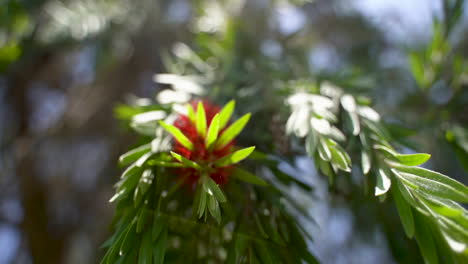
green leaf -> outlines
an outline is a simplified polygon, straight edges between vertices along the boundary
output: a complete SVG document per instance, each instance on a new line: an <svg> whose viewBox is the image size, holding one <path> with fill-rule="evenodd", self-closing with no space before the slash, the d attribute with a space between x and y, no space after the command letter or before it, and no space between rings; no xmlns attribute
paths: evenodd
<svg viewBox="0 0 468 264"><path fill-rule="evenodd" d="M119 157L119 164L122 165L127 165L135 161L143 155L151 150L151 144L149 143L144 145L143 145L133 149L127 152Z"/></svg>
<svg viewBox="0 0 468 264"><path fill-rule="evenodd" d="M219 124L219 128L220 130L224 128L227 124L232 115L233 112L235 107L235 102L236 101L232 100L230 102L226 104L220 112Z"/></svg>
<svg viewBox="0 0 468 264"><path fill-rule="evenodd" d="M208 149L210 149L217 139L219 131L219 124L220 126L219 118L219 114L216 114L213 118L209 127L208 130L205 142L207 150Z"/></svg>
<svg viewBox="0 0 468 264"><path fill-rule="evenodd" d="M243 160L249 156L255 149L255 147L254 146L246 148L242 149L241 149L230 154L222 158L221 158L214 162L215 167L222 167L237 163Z"/></svg>
<svg viewBox="0 0 468 264"><path fill-rule="evenodd" d="M412 211L411 207L405 200L400 192L399 188L395 186L392 190L393 197L395 201L396 206L404 229L406 234L409 238L412 238L414 234L414 223Z"/></svg>
<svg viewBox="0 0 468 264"><path fill-rule="evenodd" d="M415 166L420 165L424 163L428 160L430 159L431 155L429 154L422 153L419 153L415 154L398 154L394 156L404 165L411 166Z"/></svg>
<svg viewBox="0 0 468 264"><path fill-rule="evenodd" d="M221 221L221 215L218 200L213 196L209 196L208 205L209 211L212 216L213 216L218 223L218 225Z"/></svg>
<svg viewBox="0 0 468 264"><path fill-rule="evenodd" d="M220 203L226 202L226 199L222 191L214 180L207 176L204 177L206 177L203 185L208 194L210 194L210 196L214 196Z"/></svg>
<svg viewBox="0 0 468 264"><path fill-rule="evenodd" d="M376 174L377 180L375 188L375 196L379 196L384 194L390 189L391 185L391 179L383 169L378 169L377 173Z"/></svg>
<svg viewBox="0 0 468 264"><path fill-rule="evenodd" d="M167 124L163 121L159 121L160 125L168 132L181 144L185 147L190 150L193 150L193 143L176 127L172 125Z"/></svg>
<svg viewBox="0 0 468 264"><path fill-rule="evenodd" d="M234 139L242 130L250 119L251 115L252 114L248 113L243 116L228 127L221 135L217 141L215 147L215 149L221 149ZM220 117L221 119L221 114Z"/></svg>
<svg viewBox="0 0 468 264"><path fill-rule="evenodd" d="M126 231L122 232L125 234L123 238L122 242L120 246L119 253L127 254L130 250L133 245L134 247L135 237L136 239L135 226L135 221L132 221Z"/></svg>
<svg viewBox="0 0 468 264"><path fill-rule="evenodd" d="M153 222L152 231L152 240L153 242L157 240L162 233L168 228L168 223L166 218L160 215L155 215Z"/></svg>
<svg viewBox="0 0 468 264"><path fill-rule="evenodd" d="M200 200L198 206L198 218L201 218L205 212L207 201L207 194L205 190L201 190L200 196Z"/></svg>
<svg viewBox="0 0 468 264"><path fill-rule="evenodd" d="M409 62L412 73L417 83L420 87L420 88L425 89L426 84L425 77L425 70L423 62L421 57L416 53L410 53L409 56Z"/></svg>
<svg viewBox="0 0 468 264"><path fill-rule="evenodd" d="M265 230L261 221L258 215L259 214L254 214L254 219L259 231L260 231L260 233L264 238L268 239L269 237Z"/></svg>
<svg viewBox="0 0 468 264"><path fill-rule="evenodd" d="M431 236L430 224L423 215L417 213L413 216L415 216L415 236L420 248L422 255L424 259L427 264L438 264L438 257L435 244L432 235Z"/></svg>
<svg viewBox="0 0 468 264"><path fill-rule="evenodd" d="M463 184L444 175L437 172L422 168L416 167L410 167L397 164L392 165L400 172L399 175L416 186L420 190L433 195L449 199L460 202L468 202L468 188Z"/></svg>
<svg viewBox="0 0 468 264"><path fill-rule="evenodd" d="M393 159L395 159L397 155L400 155L391 148L383 145L377 144L373 146L374 149L379 150L387 157Z"/></svg>
<svg viewBox="0 0 468 264"><path fill-rule="evenodd" d="M131 165L122 173L121 178L125 178L135 174L139 172L142 168L136 165L136 163L134 163Z"/></svg>
<svg viewBox="0 0 468 264"><path fill-rule="evenodd" d="M197 108L196 119L196 127L198 134L202 136L203 137L205 137L206 133L207 125L206 115L204 107L202 102L200 101L198 104Z"/></svg>
<svg viewBox="0 0 468 264"><path fill-rule="evenodd" d="M351 172L351 169L344 154L339 150L335 148L330 148L331 153L332 157L332 163L334 164L340 169L347 172Z"/></svg>
<svg viewBox="0 0 468 264"><path fill-rule="evenodd" d="M167 241L168 231L166 228L159 237L154 247L153 258L154 256L154 263L157 264L164 264L164 260L165 256L166 248Z"/></svg>
<svg viewBox="0 0 468 264"><path fill-rule="evenodd" d="M320 158L324 161L330 161L332 157L332 156L330 148L327 143L323 138L320 138L318 146L318 151Z"/></svg>
<svg viewBox="0 0 468 264"><path fill-rule="evenodd" d="M137 223L136 232L139 233L144 229L147 223L150 218L151 213L150 212L148 209L143 208L142 210L141 208L141 212L138 217Z"/></svg>
<svg viewBox="0 0 468 264"><path fill-rule="evenodd" d="M306 146L305 144L306 152L311 156L313 156L317 147L318 143L318 139L315 133L309 133L305 140Z"/></svg>
<svg viewBox="0 0 468 264"><path fill-rule="evenodd" d="M331 184L333 184L334 178L334 173L329 162L322 160L324 159L318 158L317 157L316 161L317 162L320 170L324 175L328 176L330 185Z"/></svg>
<svg viewBox="0 0 468 264"><path fill-rule="evenodd" d="M194 124L196 123L196 115L194 110L191 104L187 104L187 115L190 121Z"/></svg>
<svg viewBox="0 0 468 264"><path fill-rule="evenodd" d="M361 163L362 169L364 174L368 174L371 168L371 160L370 156L367 151L363 150L361 152Z"/></svg>
<svg viewBox="0 0 468 264"><path fill-rule="evenodd" d="M195 169L200 170L202 169L200 165L197 164L197 163L182 156L181 155L171 151L170 154L177 160L188 167L194 168Z"/></svg>
<svg viewBox="0 0 468 264"><path fill-rule="evenodd" d="M143 238L141 242L140 249L139 253L138 264L150 264L152 263L153 251L151 240L151 233L147 232L143 234Z"/></svg>
<svg viewBox="0 0 468 264"><path fill-rule="evenodd" d="M239 179L239 180L247 182L253 184L263 186L267 186L268 184L267 182L253 174L243 169L239 168L235 168L232 173L232 177Z"/></svg>

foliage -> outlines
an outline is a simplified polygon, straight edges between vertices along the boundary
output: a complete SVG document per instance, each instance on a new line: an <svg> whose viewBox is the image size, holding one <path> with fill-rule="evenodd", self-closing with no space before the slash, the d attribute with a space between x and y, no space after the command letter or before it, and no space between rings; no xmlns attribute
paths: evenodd
<svg viewBox="0 0 468 264"><path fill-rule="evenodd" d="M212 32L196 32L196 41L192 47L179 43L174 46L173 56L163 54L168 73L155 75L155 82L172 87L161 91L156 96L157 103L143 105L121 106L115 110L134 130L142 135L146 142L120 157L122 165L129 166L116 186L117 190L111 201L117 203L114 234L106 244L109 248L102 263L125 263L138 261L143 263L199 262L258 263L284 263L316 262L307 245L310 241L308 232L302 228L301 220L312 221L295 196L288 193L288 186L298 186L311 197L311 187L294 177L281 172L278 167L296 154L290 152L281 158L272 136L254 132L259 126L265 131L267 117L273 113L288 116L275 132L281 135L294 134L296 138L291 139L293 151L308 153L319 172L328 177L331 186L354 172L364 176L364 192L370 192L382 202L390 200L398 213L405 235L417 241L422 256L427 263L462 263L468 260L468 217L466 209L460 203L468 203L468 190L465 185L445 175L421 166L432 156L424 153L403 154L400 140L371 105L371 100L357 92L359 85L346 78L312 75L296 70L302 62L293 54L287 54L288 63L258 55L255 62L248 58L258 50L258 44L248 42L248 32L234 16ZM422 93L430 93L437 83L444 82L455 94L463 92L466 63L452 48L448 36L458 20L456 15L449 15L461 9L464 1L455 1L454 6L446 5L446 12L451 21L435 21L432 41L425 49L408 53L411 72ZM464 150L464 130L456 124L446 130L446 139L459 149ZM194 104L192 98L228 103L210 118L205 103ZM270 109L259 109L254 102L260 98L289 106ZM195 129L196 138L176 124L180 115L185 116ZM224 155L204 159L190 153L212 153L225 147L230 148ZM212 175L219 169L230 171L229 181L224 184ZM250 112L230 124L230 117L235 115L235 103L242 106L242 112ZM230 147L235 138L240 142L255 142L256 147L242 148ZM178 145L189 154L178 153L173 147ZM257 126L248 126L251 118ZM194 183L187 180L196 174ZM241 160L244 168L238 167Z"/></svg>

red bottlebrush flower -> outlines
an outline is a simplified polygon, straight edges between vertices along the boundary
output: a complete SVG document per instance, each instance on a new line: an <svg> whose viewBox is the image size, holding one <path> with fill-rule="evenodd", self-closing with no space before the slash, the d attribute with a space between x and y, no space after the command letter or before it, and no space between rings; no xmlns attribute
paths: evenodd
<svg viewBox="0 0 468 264"><path fill-rule="evenodd" d="M236 140L232 140L223 147L218 149L216 148L207 148L205 137L199 134L194 120L192 120L186 115L180 114L174 123L174 126L180 130L193 144L193 150L189 149L176 139L173 146L173 152L177 153L185 158L193 161L199 164L209 164L231 153ZM193 108L196 108L199 102L201 102L204 108L207 126L210 125L215 115L219 113L221 108L206 101L192 101L190 104ZM217 184L225 184L228 180L231 166L224 166L226 167L211 168L209 175ZM187 181L189 184L193 184L201 177L200 172L193 168L182 168L177 170L182 177L187 177ZM221 129L218 133L219 137L225 130L225 129Z"/></svg>

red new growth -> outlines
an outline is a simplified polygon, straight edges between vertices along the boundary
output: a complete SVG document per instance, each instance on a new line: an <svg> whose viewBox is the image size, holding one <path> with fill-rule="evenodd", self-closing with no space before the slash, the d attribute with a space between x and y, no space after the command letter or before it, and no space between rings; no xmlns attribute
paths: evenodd
<svg viewBox="0 0 468 264"><path fill-rule="evenodd" d="M179 115L177 119L174 123L174 126L180 129L183 134L193 143L193 150L189 150L178 141L176 139L172 150L186 158L201 164L207 164L223 157L229 154L234 144L234 140L221 149L207 149L204 138L197 133L196 125L185 115ZM230 167L213 168L213 170L209 176L218 184L223 184L227 182L230 171ZM198 171L192 168L182 168L177 170L182 177L186 177L189 184L194 184L199 179L200 175ZM217 106L213 105L206 101L202 101L206 115L207 126L209 126L213 118L221 109ZM199 101L192 101L190 104L196 109L197 105ZM219 133L220 136L224 130L221 130Z"/></svg>

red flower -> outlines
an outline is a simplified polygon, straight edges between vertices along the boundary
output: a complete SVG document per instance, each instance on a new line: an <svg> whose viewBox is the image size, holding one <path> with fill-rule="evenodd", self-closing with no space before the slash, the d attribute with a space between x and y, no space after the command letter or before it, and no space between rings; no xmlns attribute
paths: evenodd
<svg viewBox="0 0 468 264"><path fill-rule="evenodd" d="M188 116L180 114L174 124L193 144L193 150L189 150L182 144L179 141L175 140L173 147L173 151L186 158L201 164L208 164L229 154L234 146L234 140L229 143L224 147L220 149L208 149L205 143L205 138L201 136L197 133L196 125L192 122ZM230 171L230 166L227 167L213 168L209 175L217 184L223 184L227 182ZM211 124L213 117L220 112L221 108L206 101L201 101L205 110L207 125ZM200 174L196 169L190 168L182 168L177 170L182 177L187 177L187 181L189 184L193 184L200 178ZM194 109L198 105L199 101L192 101L191 104ZM222 134L224 130L221 130L218 136Z"/></svg>

